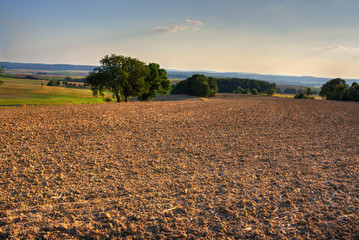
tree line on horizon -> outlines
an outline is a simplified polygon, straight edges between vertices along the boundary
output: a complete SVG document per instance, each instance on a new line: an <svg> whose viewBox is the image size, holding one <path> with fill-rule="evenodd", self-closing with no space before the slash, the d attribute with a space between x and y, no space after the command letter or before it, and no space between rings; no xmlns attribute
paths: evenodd
<svg viewBox="0 0 359 240"><path fill-rule="evenodd" d="M272 96L276 93L276 84L267 82L268 81L250 79L246 78L216 78L216 82L217 82L219 88L219 92L226 93L231 93L236 92L234 93L251 94L264 94Z"/></svg>
<svg viewBox="0 0 359 240"><path fill-rule="evenodd" d="M198 74L193 75L193 76L181 81L172 87L172 89L171 93L174 94L184 94L207 98L208 97L213 97L218 91L218 86L214 78L210 77L206 77L205 75L199 74Z"/></svg>
<svg viewBox="0 0 359 240"><path fill-rule="evenodd" d="M3 68L0 68L0 77L2 76L3 72ZM1 85L3 84L3 80L2 82L0 78L0 86Z"/></svg>
<svg viewBox="0 0 359 240"><path fill-rule="evenodd" d="M216 92L227 93L250 94L256 95L258 94L262 94L273 95L276 91L276 85L274 82L273 84L265 81L249 79L231 78L220 78L208 77L204 75L197 74L180 82L173 86L171 94L184 94L193 95L201 97L210 97L215 96Z"/></svg>
<svg viewBox="0 0 359 240"><path fill-rule="evenodd" d="M274 95L277 89L276 84L260 80L233 78L218 78L208 77L202 74L195 74L171 87L170 82L167 77L166 70L160 68L158 63L151 63L147 65L137 59L112 54L111 56L105 56L100 62L102 67L97 67L90 73L86 79L86 84L91 87L94 95L103 95L105 90L112 92L116 98L118 102L124 101L127 102L130 97L136 97L140 100L145 101L152 99L158 94L166 95L171 88L171 94L184 94L193 95L206 98L215 96L217 92L225 93L258 94ZM322 86L319 95L329 100L340 100L359 101L359 84L353 83L350 88L343 79L338 78L330 80ZM313 99L312 94L314 93L309 87L305 90L302 90L296 94L295 98Z"/></svg>
<svg viewBox="0 0 359 240"><path fill-rule="evenodd" d="M89 74L86 79L86 85L90 87L94 96L100 95L104 96L105 91L111 92L118 102L128 102L131 97L136 97L140 100L145 101L149 101L159 94L166 95L171 88L171 94L187 94L205 98L214 96L218 91L223 93L230 92L235 92L242 88L252 94L263 94L272 95L276 92L276 87L275 83L271 83L264 81L248 79L228 78L216 78L210 77L200 74L195 74L171 87L170 81L167 77L166 70L160 68L159 64L155 63L151 63L147 65L139 60L134 58L112 54L106 56L100 60L101 66L95 68Z"/></svg>
<svg viewBox="0 0 359 240"><path fill-rule="evenodd" d="M184 94L193 95L201 97L212 97L218 92L224 93L259 94L273 95L277 91L276 84L260 80L233 78L219 78L209 77L200 74L196 74L172 86L168 77L165 69L161 69L159 64L155 63L146 64L138 59L114 54L107 55L100 60L101 66L93 69L85 79L85 83L92 91L94 96L104 96L105 91L112 93L117 102L128 102L130 98L135 97L142 101L148 101L154 98L157 94L166 95L171 91L172 94ZM335 78L325 83L321 88L319 95L328 100L359 101L359 84L355 82L350 86L342 78ZM296 98L312 98L313 91L310 88L297 92ZM53 81L48 82L48 85L56 86L60 86L60 81ZM64 79L63 85L71 88L71 85L67 85L69 79ZM3 75L4 69L0 67L0 76ZM0 78L0 85L4 83Z"/></svg>

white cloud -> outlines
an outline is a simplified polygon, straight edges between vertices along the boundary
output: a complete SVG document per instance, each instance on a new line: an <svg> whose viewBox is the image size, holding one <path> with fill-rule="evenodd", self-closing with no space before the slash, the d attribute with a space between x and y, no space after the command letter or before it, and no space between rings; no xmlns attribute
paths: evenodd
<svg viewBox="0 0 359 240"><path fill-rule="evenodd" d="M183 31L189 28L187 27L189 26L183 25L175 25L171 26L158 26L148 30L146 31L153 32L165 32L174 33Z"/></svg>
<svg viewBox="0 0 359 240"><path fill-rule="evenodd" d="M193 31L199 31L200 29L200 27L191 27L190 29Z"/></svg>
<svg viewBox="0 0 359 240"><path fill-rule="evenodd" d="M203 25L203 22L202 21L194 20L187 19L183 21L189 24L199 25L199 26Z"/></svg>
<svg viewBox="0 0 359 240"><path fill-rule="evenodd" d="M359 53L359 48L350 48L339 45L334 44L325 48L327 50L335 51L350 52L355 53Z"/></svg>
<svg viewBox="0 0 359 240"><path fill-rule="evenodd" d="M199 31L200 29L199 25L200 26L203 25L203 22L195 20L193 20L187 19L183 21L187 24L185 25L181 25L163 26L157 26L153 28L145 30L148 32L163 32L174 33L183 31L187 30L192 31Z"/></svg>
<svg viewBox="0 0 359 240"><path fill-rule="evenodd" d="M334 44L335 45L332 45L325 48L328 50L340 50L345 49L343 46Z"/></svg>

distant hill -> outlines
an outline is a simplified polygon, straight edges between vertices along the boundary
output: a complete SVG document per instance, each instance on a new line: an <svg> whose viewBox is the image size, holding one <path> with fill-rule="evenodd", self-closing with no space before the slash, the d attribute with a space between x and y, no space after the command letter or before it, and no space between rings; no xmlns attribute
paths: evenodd
<svg viewBox="0 0 359 240"><path fill-rule="evenodd" d="M277 75L269 75L252 73L236 72L225 72L203 71L183 71L171 69L167 69L167 74L168 78L173 79L186 79L191 76L195 74L203 74L207 76L222 78L244 78L260 80L268 81L273 83L285 85L308 86L312 87L316 86L320 87L329 80L332 78L324 78L308 76L299 76ZM11 70L16 69L24 69L54 71L92 71L95 66L89 65L81 65L59 64L48 64L26 63L0 62L0 67ZM345 79L348 84L352 84L352 82L359 82L359 79Z"/></svg>
<svg viewBox="0 0 359 240"><path fill-rule="evenodd" d="M171 70L167 70L167 76L171 79L185 79L195 74L203 74L207 76L215 77L220 78L246 78L251 79L262 80L274 83L284 85L288 85L305 86L316 87L314 86L320 87L332 78L324 78L308 76L299 76L277 75L268 75L252 73L234 72L223 72L201 71L185 71ZM348 84L352 84L352 82L358 82L359 84L359 79L345 79Z"/></svg>
<svg viewBox="0 0 359 240"><path fill-rule="evenodd" d="M0 67L11 70L18 69L24 69L54 71L91 71L97 66L85 65L80 65L60 64L50 64L30 63L24 63L4 62L0 62Z"/></svg>

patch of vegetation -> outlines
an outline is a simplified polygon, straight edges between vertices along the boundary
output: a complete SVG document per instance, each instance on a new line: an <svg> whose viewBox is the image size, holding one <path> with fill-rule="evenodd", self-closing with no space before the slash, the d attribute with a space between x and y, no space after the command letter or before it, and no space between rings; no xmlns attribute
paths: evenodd
<svg viewBox="0 0 359 240"><path fill-rule="evenodd" d="M38 80L40 79L36 77L31 75L27 75L23 78L26 79Z"/></svg>
<svg viewBox="0 0 359 240"><path fill-rule="evenodd" d="M3 72L3 68L0 68L0 77L2 76ZM3 84L3 80L2 82L0 78L0 86L1 85Z"/></svg>
<svg viewBox="0 0 359 240"><path fill-rule="evenodd" d="M96 68L90 73L86 79L86 84L91 87L94 96L101 95L103 96L105 91L111 92L116 98L117 102L123 101L128 102L131 97L139 97L140 100L147 101L154 98L158 94L164 95L167 94L170 88L170 82L167 77L166 70L160 68L159 64L151 63L148 65L135 58L128 57L112 54L111 56L107 55L103 58L100 61L101 66Z"/></svg>
<svg viewBox="0 0 359 240"><path fill-rule="evenodd" d="M229 78L216 78L215 81L217 82L218 88L218 92L225 93L230 93L234 92L238 90L238 87L245 90L247 89L250 93L253 89L257 89L257 94L264 94L271 95L275 94L277 89L275 83L271 83L264 81L251 79Z"/></svg>
<svg viewBox="0 0 359 240"><path fill-rule="evenodd" d="M180 82L173 86L172 93L173 94L185 94L197 96L206 98L215 96L218 90L218 86L214 78L210 77L207 77L203 75L195 74L195 75Z"/></svg>
<svg viewBox="0 0 359 240"><path fill-rule="evenodd" d="M86 87L86 85L85 84L81 84L81 81L79 84L73 83L71 82L74 80L76 80L70 77L66 77L62 80L58 80L52 79L47 83L47 86L55 86L60 87L60 86L68 88L78 88L85 89Z"/></svg>
<svg viewBox="0 0 359 240"><path fill-rule="evenodd" d="M288 89L284 89L283 93L290 94L297 94L299 90L290 88L286 88Z"/></svg>
<svg viewBox="0 0 359 240"><path fill-rule="evenodd" d="M304 91L302 90L297 94L293 97L296 99L314 99L314 97L312 96L314 93L311 88L306 88Z"/></svg>
<svg viewBox="0 0 359 240"><path fill-rule="evenodd" d="M61 87L46 86L48 81L42 80L19 79L11 78L1 78L4 83L0 88L0 106L9 105L13 106L18 105L51 105L74 104L100 103L104 101L100 99L93 98L91 90L87 89L76 89ZM105 94L106 97L110 96L109 94Z"/></svg>
<svg viewBox="0 0 359 240"><path fill-rule="evenodd" d="M145 79L145 84L144 88L138 96L138 99L142 101L148 101L156 97L156 95L160 94L161 95L166 95L169 91L171 87L171 83L168 79L166 70L160 68L160 65L156 63L151 63L149 64L148 65L149 73Z"/></svg>
<svg viewBox="0 0 359 240"><path fill-rule="evenodd" d="M254 88L250 90L248 89L244 89L239 86L238 86L236 90L232 93L243 94L248 94L257 95L259 94L258 90Z"/></svg>
<svg viewBox="0 0 359 240"><path fill-rule="evenodd" d="M61 83L58 79L57 81L55 80L50 80L47 84L47 86L60 86L61 84Z"/></svg>
<svg viewBox="0 0 359 240"><path fill-rule="evenodd" d="M337 78L335 79L330 80L321 87L321 91L319 93L320 96L324 97L328 100L333 100L352 101L359 101L359 84L355 82L354 81L350 87L349 86L346 82L346 81L340 78Z"/></svg>

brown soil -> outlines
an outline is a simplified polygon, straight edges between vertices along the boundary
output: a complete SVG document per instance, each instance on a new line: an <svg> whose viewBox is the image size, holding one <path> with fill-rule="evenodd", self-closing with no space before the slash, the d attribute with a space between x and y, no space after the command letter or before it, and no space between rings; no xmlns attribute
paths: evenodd
<svg viewBox="0 0 359 240"><path fill-rule="evenodd" d="M211 100L193 100L140 103L111 104L0 109L0 238L79 239L106 239L110 238L147 239L183 238L188 239L244 239L359 239L359 103L285 99L278 98L241 96L228 94Z"/></svg>

